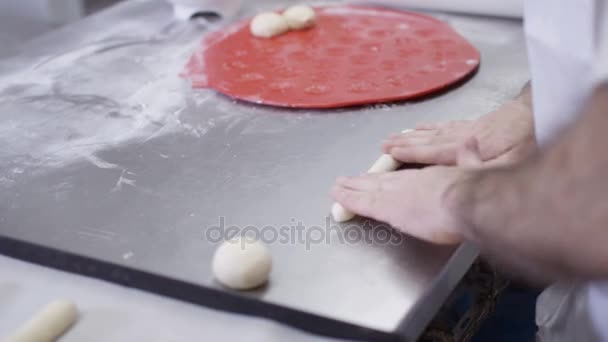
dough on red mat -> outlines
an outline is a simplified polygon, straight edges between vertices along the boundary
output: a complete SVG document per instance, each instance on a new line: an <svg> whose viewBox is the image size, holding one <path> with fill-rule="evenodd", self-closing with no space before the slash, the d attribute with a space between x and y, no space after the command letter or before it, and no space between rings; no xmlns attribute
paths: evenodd
<svg viewBox="0 0 608 342"><path fill-rule="evenodd" d="M249 31L248 20L205 36L199 50L195 52L186 68L185 75L191 80L194 87L209 87L236 99L255 103L286 107L309 108L330 108L377 103L415 98L441 90L464 79L478 68L481 54L446 23L426 15L389 9L352 6L328 6L315 8L317 19L315 27L305 30L296 30L268 39L254 38Z"/></svg>

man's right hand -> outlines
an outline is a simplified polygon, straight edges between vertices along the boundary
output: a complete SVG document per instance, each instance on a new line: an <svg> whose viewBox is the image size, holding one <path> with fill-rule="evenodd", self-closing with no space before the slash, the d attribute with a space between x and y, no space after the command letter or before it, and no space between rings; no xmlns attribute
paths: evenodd
<svg viewBox="0 0 608 342"><path fill-rule="evenodd" d="M481 157L484 164L503 164L516 163L524 159L535 151L536 147L532 112L529 104L520 97L502 106L495 111L473 121L455 121L427 124L419 124L415 130L390 136L383 144L383 151L401 162L443 165L456 165L458 151L464 140L471 137L475 137L479 143Z"/></svg>

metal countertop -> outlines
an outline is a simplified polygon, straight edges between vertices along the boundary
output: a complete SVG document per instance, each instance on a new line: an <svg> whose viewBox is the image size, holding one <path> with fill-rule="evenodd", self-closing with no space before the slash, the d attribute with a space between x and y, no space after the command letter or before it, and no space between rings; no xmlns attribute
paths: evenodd
<svg viewBox="0 0 608 342"><path fill-rule="evenodd" d="M139 287L135 277L122 267L193 285L194 290L210 288L226 293L213 279L209 264L216 245L208 239L209 229L224 222L224 226L275 227L269 234L287 232L290 241L268 241L275 262L271 282L266 288L219 298L237 298L226 310L238 311L241 303L246 312L291 323L303 314L301 328L332 335L352 327L345 337L393 334L412 338L418 335L469 266L476 253L471 247L437 247L403 236L398 244L382 243L386 227L370 230L377 235L371 242L360 237L369 231L369 222L360 219L353 224L336 226L326 219L332 202L326 193L336 176L364 172L379 155L379 142L390 133L414 126L416 122L473 118L486 113L516 94L528 77L525 47L520 21L434 13L466 37L482 52L482 67L467 83L438 95L413 102L326 111L276 109L237 102L208 90L193 90L178 75L207 28L199 24L173 21L170 6L160 0L127 2L32 41L0 61L0 237L0 252L33 261L31 245L65 251L117 266L115 274L95 262L74 265L71 259L46 253L38 262ZM213 301L214 291L192 292L186 300L197 302ZM267 0L240 12L243 16L281 3ZM292 227L300 222L306 227L301 242ZM320 322L322 332L311 325Z"/></svg>

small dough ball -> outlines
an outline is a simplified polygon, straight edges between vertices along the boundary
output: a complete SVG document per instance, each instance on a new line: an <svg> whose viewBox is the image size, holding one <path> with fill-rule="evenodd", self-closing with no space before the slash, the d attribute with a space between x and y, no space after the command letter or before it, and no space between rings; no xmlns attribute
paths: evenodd
<svg viewBox="0 0 608 342"><path fill-rule="evenodd" d="M349 211L340 204L338 203L334 203L331 209L331 214L335 222L345 222L350 220L356 216L355 214Z"/></svg>
<svg viewBox="0 0 608 342"><path fill-rule="evenodd" d="M272 12L267 12L256 15L251 21L250 26L250 30L253 35L257 37L270 38L284 33L288 31L289 27L286 20L282 15Z"/></svg>
<svg viewBox="0 0 608 342"><path fill-rule="evenodd" d="M307 5L296 5L289 8L283 12L283 16L287 22L289 28L294 30L303 29L311 27L315 24L316 20L316 16L315 12L313 8Z"/></svg>
<svg viewBox="0 0 608 342"><path fill-rule="evenodd" d="M271 255L267 247L262 243L256 240L245 237L239 237L226 241L218 247L214 255L212 263L212 270L216 278L220 283L229 288L239 290L245 290L255 288L260 286L267 282L270 274L272 263Z"/></svg>

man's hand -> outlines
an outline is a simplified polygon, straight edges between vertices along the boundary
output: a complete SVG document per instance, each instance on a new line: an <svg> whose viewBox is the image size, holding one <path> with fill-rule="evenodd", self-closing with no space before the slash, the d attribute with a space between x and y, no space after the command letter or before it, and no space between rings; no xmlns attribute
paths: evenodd
<svg viewBox="0 0 608 342"><path fill-rule="evenodd" d="M472 138L467 140L458 150L458 163L460 167L449 167L441 166L431 167L419 170L407 170L377 174L369 174L358 177L343 177L338 179L332 191L332 196L347 209L355 213L388 223L394 227L408 234L427 241L440 244L455 244L463 241L463 235L460 230L463 224L454 212L450 203L446 203L448 191L451 187L467 178L481 162L476 139Z"/></svg>
<svg viewBox="0 0 608 342"><path fill-rule="evenodd" d="M608 279L608 183L605 178L608 173L608 155L604 150L608 143L608 84L598 86L578 120L562 132L557 139L540 154L521 163L498 168L477 168L481 160L469 143L458 162L461 167L433 167L421 170L409 170L386 174L340 179L332 191L334 198L345 207L353 212L384 221L412 235L435 243L453 243L466 239L478 245L484 254L489 255L507 269L537 280L556 280L565 278L594 279Z"/></svg>
<svg viewBox="0 0 608 342"><path fill-rule="evenodd" d="M392 135L383 143L383 151L390 154L396 159L403 162L442 165L456 165L458 147L462 145L464 139L473 136L479 141L481 160L490 164L513 163L521 161L531 154L536 148L532 113L529 105L521 97L502 106L495 111L486 115L475 121L457 121L429 124L419 124L414 131Z"/></svg>

